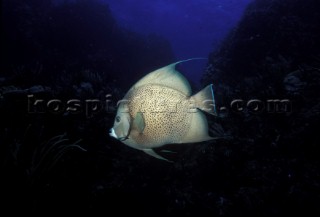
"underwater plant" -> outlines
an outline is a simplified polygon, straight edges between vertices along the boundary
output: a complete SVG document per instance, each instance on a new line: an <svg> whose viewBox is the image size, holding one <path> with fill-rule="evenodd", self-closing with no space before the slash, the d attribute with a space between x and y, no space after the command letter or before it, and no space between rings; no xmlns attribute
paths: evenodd
<svg viewBox="0 0 320 217"><path fill-rule="evenodd" d="M80 146L82 139L78 139L77 141L73 142L67 137L66 133L55 136L47 140L40 142L43 132L39 131L37 136L31 135L31 124L26 129L21 139L16 138L10 146L11 158L6 159L5 164L9 164L11 160L13 165L24 170L25 176L31 186L37 183L55 167L61 160L66 154L72 150L79 150L84 152L87 150Z"/></svg>
<svg viewBox="0 0 320 217"><path fill-rule="evenodd" d="M59 161L67 152L73 149L77 149L83 151L87 151L78 144L81 142L81 138L75 142L70 143L70 141L65 134L61 134L53 137L52 138L36 147L32 155L31 162L29 168L27 169L27 173L30 178L34 179L37 175L41 175L43 173L50 171Z"/></svg>

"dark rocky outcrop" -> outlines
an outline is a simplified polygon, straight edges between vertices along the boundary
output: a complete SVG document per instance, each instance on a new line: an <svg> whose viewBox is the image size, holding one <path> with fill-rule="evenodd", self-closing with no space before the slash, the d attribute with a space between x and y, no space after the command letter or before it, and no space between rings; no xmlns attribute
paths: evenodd
<svg viewBox="0 0 320 217"><path fill-rule="evenodd" d="M231 194L236 197L230 201L236 208L233 212L267 216L274 215L283 215L291 213L303 213L319 212L316 201L320 202L319 193L319 148L320 140L317 132L320 127L320 96L319 92L320 84L320 2L313 0L279 0L275 1L263 0L256 0L247 9L241 21L223 42L219 50L211 54L206 73L203 79L204 84L214 83L218 110L220 114L218 122L230 139L224 145L230 149L236 155L236 159L231 159L228 163L237 167L236 171L230 172L233 179L237 179L237 185ZM290 109L276 112L273 104L269 100L275 99L286 100L290 101ZM231 106L231 101L239 99L243 101L233 104L245 108L240 111ZM262 110L254 111L256 105L260 105ZM246 105L251 100L260 100L252 104Z"/></svg>
<svg viewBox="0 0 320 217"><path fill-rule="evenodd" d="M170 45L165 39L156 35L144 36L119 27L114 19L107 5L97 0L92 1L88 0L66 1L47 1L35 0L29 1L13 0L3 2L3 30L2 51L1 73L12 79L14 74L16 81L19 75L23 77L21 82L25 85L30 85L41 82L52 83L60 77L67 75L75 80L80 79L79 74L84 71L99 73L105 83L122 79L118 85L128 86L143 75L151 70L172 62L174 58Z"/></svg>
<svg viewBox="0 0 320 217"><path fill-rule="evenodd" d="M52 1L34 0L27 1L19 0L4 0L2 4L0 92L0 135L1 193L2 205L11 213L20 212L31 213L54 212L61 213L64 209L77 213L83 208L93 213L96 206L94 202L95 198L96 184L100 179L95 174L116 172L120 166L113 167L114 161L109 157L124 147L108 136L108 130L113 123L116 102L135 81L150 71L175 61L170 45L166 39L156 35L143 36L120 27L113 18L107 5L98 0ZM79 101L80 112L74 113L67 109L68 101L74 99ZM95 100L102 104L91 104L96 112L88 114L85 100ZM109 195L103 198L111 213L115 204ZM112 95L110 107L106 105L108 93ZM121 176L114 175L114 179L126 177L126 173L120 172ZM51 109L47 105L51 99L55 104ZM99 166L98 173L94 170L93 165ZM40 100L36 107L35 100Z"/></svg>

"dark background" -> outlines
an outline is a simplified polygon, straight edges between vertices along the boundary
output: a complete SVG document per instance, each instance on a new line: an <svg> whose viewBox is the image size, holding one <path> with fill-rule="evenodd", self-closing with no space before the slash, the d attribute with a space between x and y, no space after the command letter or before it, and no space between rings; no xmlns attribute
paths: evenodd
<svg viewBox="0 0 320 217"><path fill-rule="evenodd" d="M165 149L174 150L176 154L165 154L175 163L169 163L147 156L142 152L128 147L108 136L108 130L112 125L116 108L112 103L108 110L102 109L90 115L83 112L73 114L67 111L65 103L55 114L43 105L34 113L28 112L28 95L47 101L56 97L64 102L75 98L81 100L83 106L86 99L99 99L104 102L107 94L112 94L112 102L120 100L132 84L146 73L175 61L176 56L168 40L162 36L138 33L127 29L117 23L107 4L94 0L62 1L58 4L36 0L25 1L15 0L2 1L0 93L0 108L1 210L15 214L19 212L35 214L99 214L109 216L126 214L148 216L246 216L318 215L320 198L319 137L320 38L320 3L315 0L256 0L247 7L237 27L230 31L219 47L208 56L206 69L202 72L202 86L213 82L219 117L208 116L211 135L223 138L210 142L194 144L168 145ZM269 99L289 99L292 104L292 112L271 112L266 109L258 113L246 108L238 113L231 111L229 106L232 99L258 99L265 102Z"/></svg>

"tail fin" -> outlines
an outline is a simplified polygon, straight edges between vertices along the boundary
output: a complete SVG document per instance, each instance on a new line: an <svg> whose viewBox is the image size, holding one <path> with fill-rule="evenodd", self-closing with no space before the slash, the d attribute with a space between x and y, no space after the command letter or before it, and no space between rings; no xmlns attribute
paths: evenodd
<svg viewBox="0 0 320 217"><path fill-rule="evenodd" d="M200 109L201 110L213 115L217 115L216 110L215 102L214 98L213 85L211 84L209 85L196 94L192 96L191 96L190 100L194 102L196 107Z"/></svg>

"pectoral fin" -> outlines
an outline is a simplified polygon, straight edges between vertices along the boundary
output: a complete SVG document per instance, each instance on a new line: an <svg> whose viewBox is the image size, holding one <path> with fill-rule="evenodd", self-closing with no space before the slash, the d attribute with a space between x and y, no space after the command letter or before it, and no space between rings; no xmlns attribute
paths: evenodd
<svg viewBox="0 0 320 217"><path fill-rule="evenodd" d="M138 112L135 117L133 122L133 126L132 126L135 131L136 129L139 133L143 133L145 127L145 123L144 119L143 114L142 112Z"/></svg>
<svg viewBox="0 0 320 217"><path fill-rule="evenodd" d="M159 155L152 149L143 149L144 152L149 155L158 159L163 160L168 162L173 163L173 161L171 161Z"/></svg>

